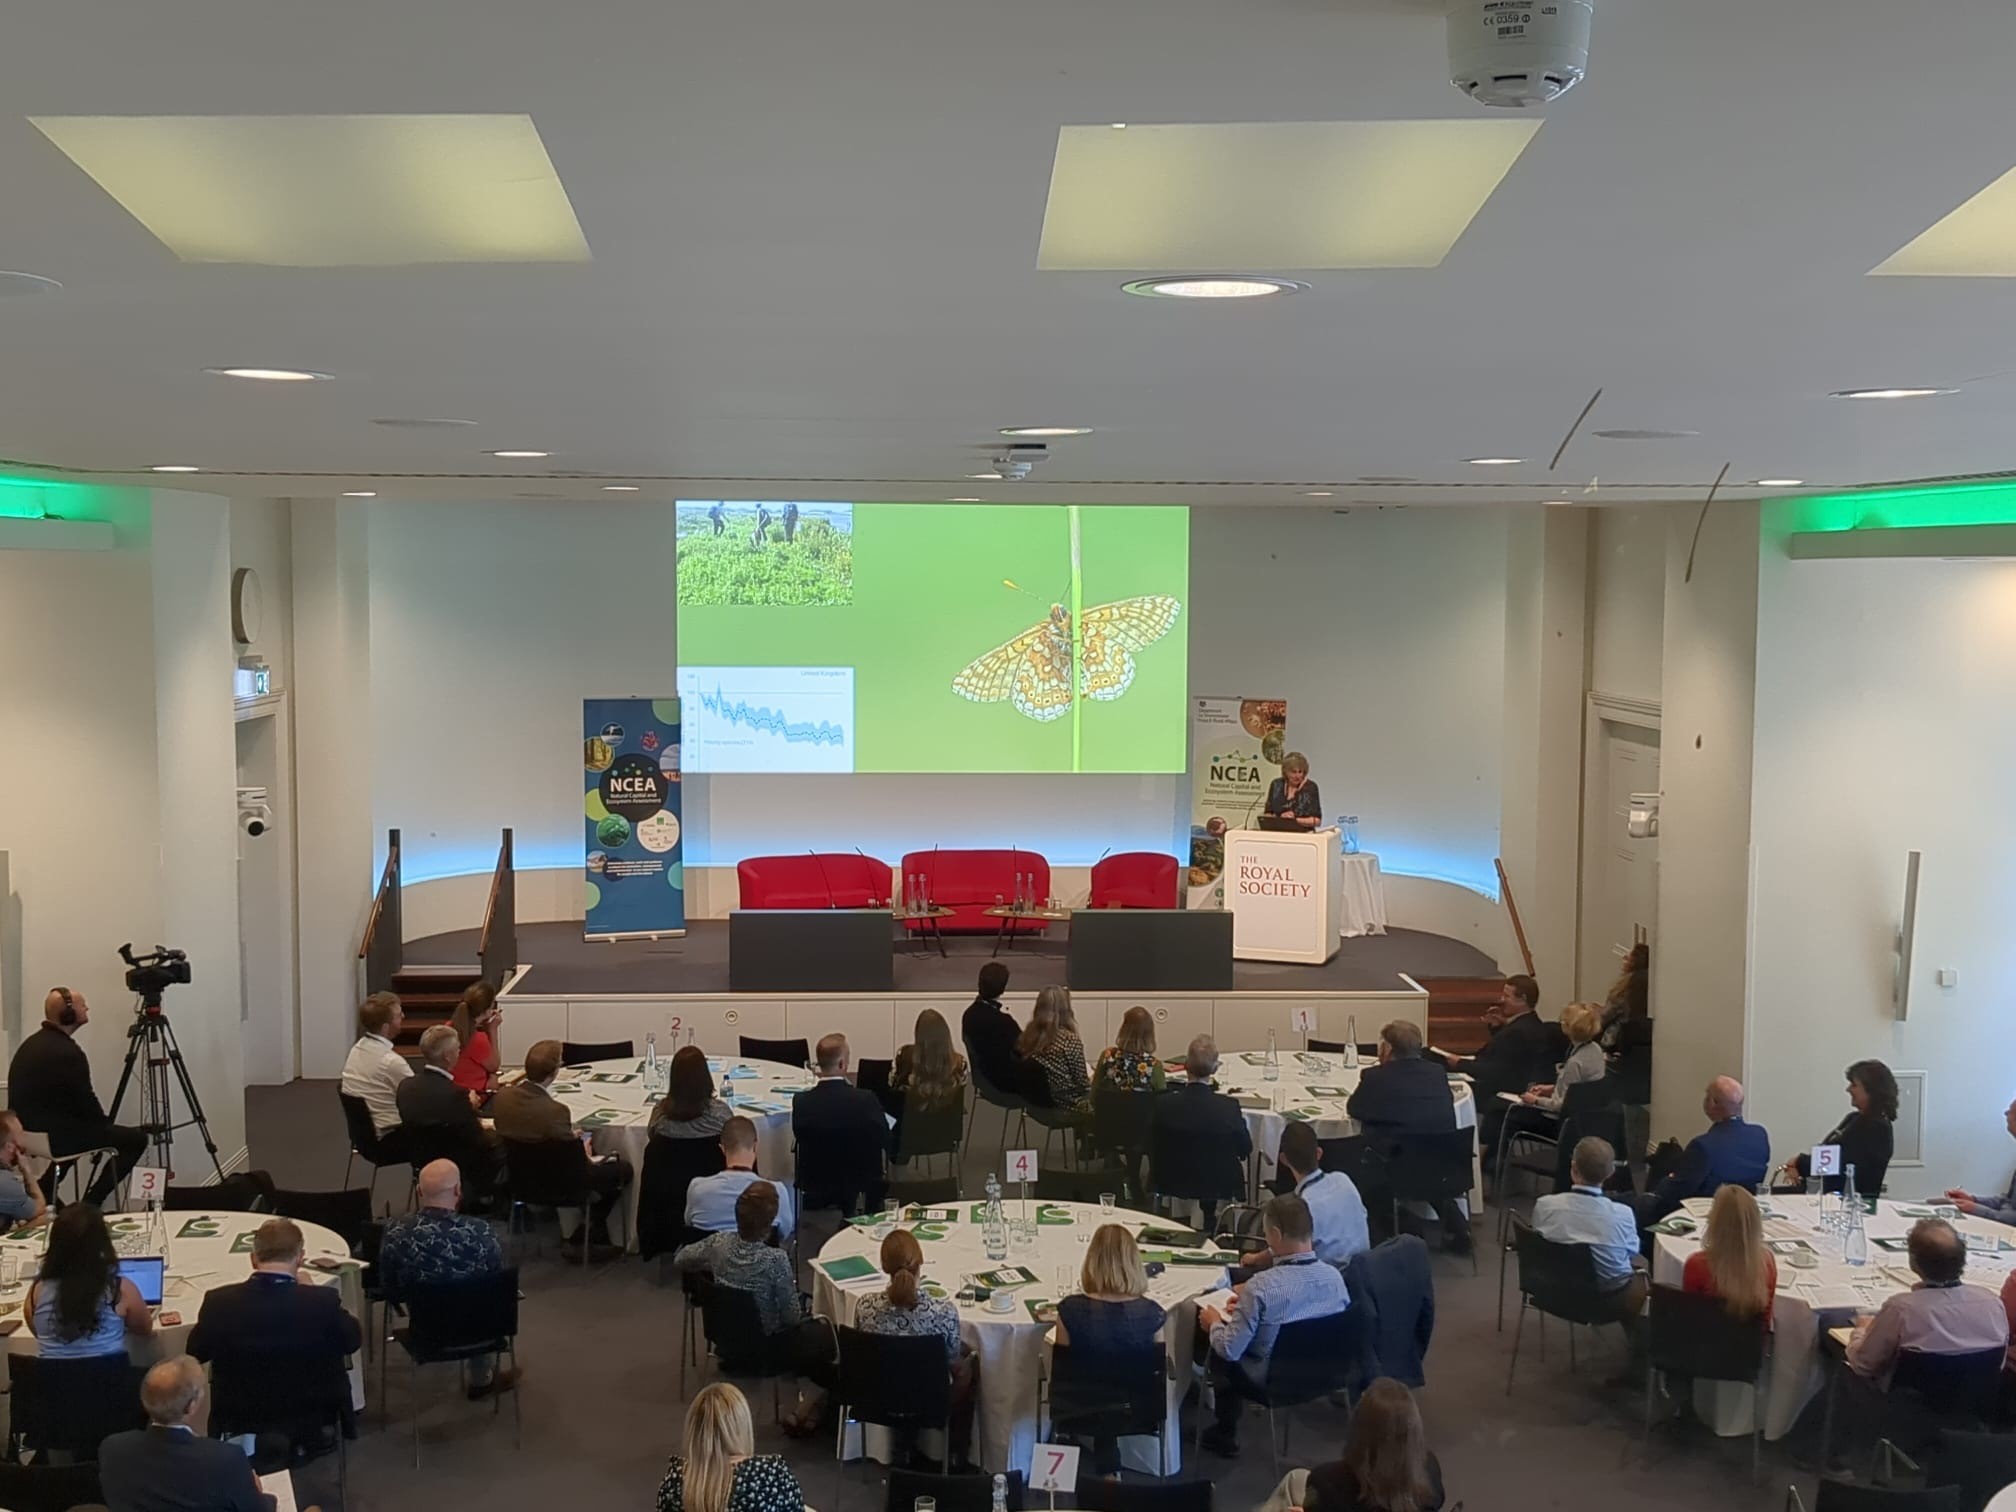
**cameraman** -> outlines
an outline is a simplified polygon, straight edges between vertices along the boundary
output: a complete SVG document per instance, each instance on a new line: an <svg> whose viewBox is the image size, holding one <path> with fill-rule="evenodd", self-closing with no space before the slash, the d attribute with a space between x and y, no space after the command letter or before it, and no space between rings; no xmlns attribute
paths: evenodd
<svg viewBox="0 0 2016 1512"><path fill-rule="evenodd" d="M83 993L57 986L45 997L43 1026L24 1040L13 1059L8 1075L9 1097L24 1128L47 1136L52 1155L60 1160L88 1150L110 1147L117 1153L114 1161L103 1164L84 1200L101 1207L116 1186L135 1166L148 1145L145 1130L112 1123L93 1090L88 1058L74 1042L74 1034L89 1021L89 1005Z"/></svg>

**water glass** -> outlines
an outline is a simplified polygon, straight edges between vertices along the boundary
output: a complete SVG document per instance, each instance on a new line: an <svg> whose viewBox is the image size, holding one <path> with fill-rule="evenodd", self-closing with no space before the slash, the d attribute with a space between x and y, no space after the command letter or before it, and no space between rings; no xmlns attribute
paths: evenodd
<svg viewBox="0 0 2016 1512"><path fill-rule="evenodd" d="M1014 1220L1014 1236L1017 1244L1025 1248L1031 1247L1035 1244L1037 1229L1037 1221L1033 1215L1020 1217Z"/></svg>
<svg viewBox="0 0 2016 1512"><path fill-rule="evenodd" d="M1071 1266L1060 1264L1055 1269L1055 1291L1057 1299L1061 1301L1065 1297L1072 1294L1076 1289L1076 1273Z"/></svg>
<svg viewBox="0 0 2016 1512"><path fill-rule="evenodd" d="M1115 1214L1117 1203L1117 1194L1109 1192L1101 1192L1099 1196L1102 1222L1110 1222Z"/></svg>
<svg viewBox="0 0 2016 1512"><path fill-rule="evenodd" d="M1074 1215L1073 1220L1076 1242L1081 1245L1089 1245L1093 1227L1086 1214L1079 1213Z"/></svg>
<svg viewBox="0 0 2016 1512"><path fill-rule="evenodd" d="M926 1495L916 1497L913 1502L913 1512L937 1512L937 1503L935 1497Z"/></svg>
<svg viewBox="0 0 2016 1512"><path fill-rule="evenodd" d="M884 1198L881 1210L881 1224L887 1229L893 1229L901 1224L901 1205L897 1198Z"/></svg>

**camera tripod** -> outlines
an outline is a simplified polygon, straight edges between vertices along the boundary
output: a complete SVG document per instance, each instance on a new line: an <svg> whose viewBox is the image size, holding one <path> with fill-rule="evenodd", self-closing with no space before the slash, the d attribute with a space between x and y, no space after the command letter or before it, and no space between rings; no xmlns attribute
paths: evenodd
<svg viewBox="0 0 2016 1512"><path fill-rule="evenodd" d="M170 1173L174 1130L194 1126L199 1132L219 1181L224 1175L206 1117L169 1020L161 1006L160 997L143 995L135 1008L135 1019L128 1031L129 1046L108 1113L115 1123L138 1064L144 1061L139 1082L143 1130L154 1149L160 1170ZM189 1109L189 1116L179 1123L174 1121L170 1080L171 1072Z"/></svg>

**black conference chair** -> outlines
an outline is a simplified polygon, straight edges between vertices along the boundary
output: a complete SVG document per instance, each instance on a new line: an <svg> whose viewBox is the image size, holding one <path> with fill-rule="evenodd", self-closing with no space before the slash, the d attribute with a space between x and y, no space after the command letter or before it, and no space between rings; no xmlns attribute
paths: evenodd
<svg viewBox="0 0 2016 1512"><path fill-rule="evenodd" d="M1852 1483L1823 1479L1817 1483L1813 1512L1959 1512L1959 1488L1950 1486L1941 1488L1898 1488L1856 1485ZM1795 1486L1787 1486L1786 1512L1805 1512L1805 1503Z"/></svg>
<svg viewBox="0 0 2016 1512"><path fill-rule="evenodd" d="M102 1505L103 1497L97 1464L93 1461L67 1465L53 1465L41 1462L27 1464L0 1460L0 1504L14 1512L69 1512L70 1508Z"/></svg>
<svg viewBox="0 0 2016 1512"><path fill-rule="evenodd" d="M1006 1150L1008 1139L1008 1131L1010 1120L1021 1116L1025 1121L1029 1103L1026 1096L998 1086L982 1071L970 1041L963 1041L975 1097L968 1120L967 1143L971 1143L973 1124L977 1117L979 1107L982 1103L1002 1109L1003 1115L1000 1149Z"/></svg>
<svg viewBox="0 0 2016 1512"><path fill-rule="evenodd" d="M853 1063L855 1085L874 1094L882 1104L887 1114L899 1115L901 1100L892 1090L890 1084L894 1062L884 1058L862 1058Z"/></svg>
<svg viewBox="0 0 2016 1512"><path fill-rule="evenodd" d="M766 1038L743 1035L739 1039L739 1057L746 1060L765 1060L797 1068L805 1067L811 1060L810 1046L807 1038Z"/></svg>
<svg viewBox="0 0 2016 1512"><path fill-rule="evenodd" d="M968 1087L960 1086L955 1099L937 1108L919 1109L908 1095L900 1099L892 1165L905 1168L905 1175L917 1175L917 1166L922 1162L933 1162L940 1156L948 1157L948 1173L956 1178L960 1170L960 1158L967 1115Z"/></svg>
<svg viewBox="0 0 2016 1512"><path fill-rule="evenodd" d="M1645 1440L1650 1443L1658 1377L1661 1371L1698 1380L1739 1382L1753 1390L1752 1479L1759 1475L1762 1431L1766 1408L1765 1360L1770 1332L1763 1314L1742 1318L1729 1313L1719 1298L1656 1284L1650 1290L1648 1326L1649 1349L1645 1409Z"/></svg>
<svg viewBox="0 0 2016 1512"><path fill-rule="evenodd" d="M338 1096L343 1110L349 1142L349 1152L342 1183L347 1189L355 1158L363 1158L374 1168L370 1189L375 1200L375 1185L378 1175L388 1166L406 1166L407 1159L400 1130L395 1127L381 1136L376 1130L367 1105L362 1098L339 1092Z"/></svg>
<svg viewBox="0 0 2016 1512"><path fill-rule="evenodd" d="M1167 1474L1168 1361L1166 1344L1159 1340L1133 1353L1094 1353L1069 1347L1054 1348L1047 1375L1038 1378L1038 1435L1046 1439L1063 1432L1074 1438L1111 1439L1138 1435L1156 1437L1158 1447L1157 1474Z"/></svg>
<svg viewBox="0 0 2016 1512"><path fill-rule="evenodd" d="M1151 1090L1125 1091L1103 1086L1094 1097L1092 1135L1094 1148L1109 1167L1125 1172L1126 1180L1123 1194L1129 1203L1145 1203L1147 1195L1143 1177L1144 1164L1150 1152L1155 1102L1162 1095Z"/></svg>
<svg viewBox="0 0 2016 1512"><path fill-rule="evenodd" d="M987 1473L941 1474L892 1467L889 1472L885 1512L912 1512L918 1498L927 1497L933 1500L939 1512L989 1512L992 1505L992 1475ZM1006 1473L1006 1496L1008 1512L1023 1512L1025 1482L1020 1470Z"/></svg>
<svg viewBox="0 0 2016 1512"><path fill-rule="evenodd" d="M1276 1477L1280 1474L1280 1457L1286 1450L1286 1433L1293 1423L1285 1419L1276 1433L1276 1411L1349 1390L1354 1367L1363 1352L1369 1310L1355 1305L1343 1312L1282 1325L1265 1363L1262 1381L1252 1382L1239 1371L1213 1375L1217 1390L1228 1390L1266 1409L1270 1447ZM1200 1448L1205 1415L1200 1411L1197 1421Z"/></svg>
<svg viewBox="0 0 2016 1512"><path fill-rule="evenodd" d="M528 1224L532 1207L580 1208L583 1225L582 1266L587 1269L594 1246L585 1240L592 1200L589 1156L577 1139L549 1139L533 1141L505 1140L505 1190L510 1204L507 1230L514 1235L522 1232L521 1219Z"/></svg>
<svg viewBox="0 0 2016 1512"><path fill-rule="evenodd" d="M1399 1232L1399 1210L1402 1203L1425 1203L1432 1207L1446 1227L1462 1223L1462 1216L1454 1204L1468 1197L1472 1185L1476 1130L1460 1128L1451 1130L1395 1136L1384 1144L1381 1180L1391 1202L1393 1231ZM1474 1242L1469 1245L1474 1277L1479 1270ZM1470 1239L1466 1225L1459 1237Z"/></svg>
<svg viewBox="0 0 2016 1512"><path fill-rule="evenodd" d="M1924 1470L1927 1487L1956 1487L1959 1491L1960 1512L1982 1512L1994 1495L2005 1487L2016 1483L2016 1435L1948 1429L1941 1431L1928 1453Z"/></svg>
<svg viewBox="0 0 2016 1512"><path fill-rule="evenodd" d="M1163 1482L1127 1482L1082 1476L1074 1501L1078 1507L1089 1512L1212 1512L1214 1495L1213 1482L1206 1480Z"/></svg>
<svg viewBox="0 0 2016 1512"><path fill-rule="evenodd" d="M878 1130L857 1130L844 1134L823 1134L811 1144L798 1144L795 1157L795 1180L798 1194L799 1232L803 1231L803 1214L810 1210L835 1209L848 1218L879 1203L886 1186L884 1171L885 1144Z"/></svg>
<svg viewBox="0 0 2016 1512"><path fill-rule="evenodd" d="M1494 1193L1501 1208L1500 1236L1502 1241L1504 1212L1509 1211L1507 1184L1513 1175L1532 1178L1554 1191L1559 1169L1573 1148L1567 1132L1571 1125L1589 1121L1596 1110L1617 1105L1615 1091L1606 1077L1574 1084L1567 1089L1559 1112L1523 1107L1510 1109L1500 1125L1498 1147L1493 1160Z"/></svg>
<svg viewBox="0 0 2016 1512"><path fill-rule="evenodd" d="M337 1456L339 1491L347 1482L346 1438L355 1430L350 1387L343 1355L276 1349L221 1355L210 1363L211 1406L210 1431L213 1437L250 1436L263 1446L276 1440L285 1444L284 1453L254 1457L254 1470L292 1469L332 1452Z"/></svg>
<svg viewBox="0 0 2016 1512"><path fill-rule="evenodd" d="M1926 1451L1943 1429L1984 1427L1996 1414L2006 1351L1997 1349L1941 1354L1906 1349L1898 1355L1888 1391L1884 1395L1878 1435L1914 1457ZM1823 1432L1823 1464L1831 1446L1834 1386L1845 1366L1837 1368L1830 1392Z"/></svg>
<svg viewBox="0 0 2016 1512"><path fill-rule="evenodd" d="M701 1291L700 1307L706 1340L722 1376L743 1379L769 1379L773 1388L773 1421L781 1419L780 1377L794 1373L796 1363L790 1351L795 1334L766 1335L756 1297L748 1291L712 1282Z"/></svg>
<svg viewBox="0 0 2016 1512"><path fill-rule="evenodd" d="M934 1428L944 1431L944 1450L940 1470L949 1471L952 1405L951 1380L943 1340L935 1336L916 1337L872 1334L841 1326L837 1331L839 1362L835 1395L838 1406L838 1445L844 1445L847 1429L854 1423L882 1425L903 1436Z"/></svg>
<svg viewBox="0 0 2016 1512"><path fill-rule="evenodd" d="M1609 1320L1606 1295L1597 1283L1592 1251L1585 1245L1551 1243L1515 1214L1511 1221L1511 1245L1516 1256L1520 1302L1505 1394L1511 1394L1527 1311L1529 1307L1541 1316L1541 1338L1544 1357L1544 1318L1550 1315L1569 1324L1570 1369L1576 1368L1574 1326L1597 1326Z"/></svg>
<svg viewBox="0 0 2016 1512"><path fill-rule="evenodd" d="M123 1352L114 1356L65 1360L10 1353L7 1357L11 1430L27 1448L43 1453L63 1453L77 1460L95 1461L100 1443L109 1435L147 1425L137 1392L145 1367L132 1365Z"/></svg>
<svg viewBox="0 0 2016 1512"><path fill-rule="evenodd" d="M726 1163L717 1137L709 1135L673 1139L654 1135L646 1139L640 1182L637 1219L639 1256L646 1260L671 1253L682 1242L688 1189L693 1180L722 1172Z"/></svg>
<svg viewBox="0 0 2016 1512"><path fill-rule="evenodd" d="M405 1297L408 1323L392 1335L410 1361L412 1441L415 1468L420 1462L419 1372L422 1366L447 1363L461 1364L494 1355L501 1367L506 1356L516 1368L515 1344L518 1327L518 1269L514 1266L487 1277L450 1283L420 1285L410 1288ZM501 1409L501 1397L510 1395L514 1408L514 1447L522 1442L522 1392L492 1393L493 1416Z"/></svg>
<svg viewBox="0 0 2016 1512"><path fill-rule="evenodd" d="M276 1189L270 1194L269 1205L271 1213L297 1221L317 1224L338 1234L349 1245L353 1257L359 1257L371 1219L371 1192L367 1189L349 1189L323 1192Z"/></svg>
<svg viewBox="0 0 2016 1512"><path fill-rule="evenodd" d="M1152 1191L1162 1198L1197 1201L1205 1230L1210 1228L1220 1202L1242 1200L1247 1189L1244 1162L1232 1154L1217 1136L1198 1134L1163 1124L1151 1129L1149 1175Z"/></svg>
<svg viewBox="0 0 2016 1512"><path fill-rule="evenodd" d="M1033 1187L1033 1197L1042 1202L1068 1202L1096 1205L1103 1194L1115 1193L1124 1180L1124 1172L1073 1169L1069 1170L1040 1170Z"/></svg>
<svg viewBox="0 0 2016 1512"><path fill-rule="evenodd" d="M634 1040L627 1039L618 1041L596 1042L562 1041L562 1064L572 1067L595 1062L630 1059L635 1056Z"/></svg>

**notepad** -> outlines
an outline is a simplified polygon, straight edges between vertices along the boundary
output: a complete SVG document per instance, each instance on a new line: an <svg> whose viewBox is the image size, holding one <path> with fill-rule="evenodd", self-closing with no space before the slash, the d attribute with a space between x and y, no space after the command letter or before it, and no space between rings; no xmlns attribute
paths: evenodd
<svg viewBox="0 0 2016 1512"><path fill-rule="evenodd" d="M1306 1088L1307 1094L1325 1098L1346 1098L1349 1094L1346 1088L1334 1086L1319 1086L1311 1084Z"/></svg>
<svg viewBox="0 0 2016 1512"><path fill-rule="evenodd" d="M838 1257L832 1260L823 1260L818 1262L821 1271L833 1282L840 1284L879 1275L878 1267L864 1256L855 1255Z"/></svg>
<svg viewBox="0 0 2016 1512"><path fill-rule="evenodd" d="M1204 1250L1179 1250L1170 1253L1168 1263L1189 1266L1224 1266L1237 1263L1240 1257L1236 1252Z"/></svg>
<svg viewBox="0 0 2016 1512"><path fill-rule="evenodd" d="M1035 1273L1022 1266L1008 1266L973 1274L967 1278L972 1283L991 1291L1031 1284L1037 1281Z"/></svg>

